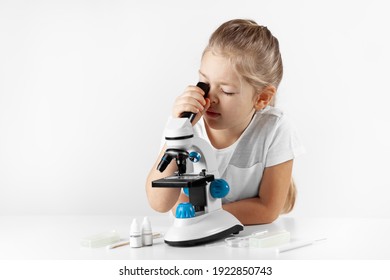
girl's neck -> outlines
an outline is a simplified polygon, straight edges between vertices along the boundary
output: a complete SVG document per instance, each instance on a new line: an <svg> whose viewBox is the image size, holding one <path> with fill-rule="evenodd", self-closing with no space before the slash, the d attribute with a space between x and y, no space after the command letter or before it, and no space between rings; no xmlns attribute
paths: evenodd
<svg viewBox="0 0 390 280"><path fill-rule="evenodd" d="M238 140L250 123L254 115L254 113L248 120L235 127L227 129L218 130L210 128L205 122L205 128L209 139L213 147L217 149L223 149L228 147L232 145Z"/></svg>
<svg viewBox="0 0 390 280"><path fill-rule="evenodd" d="M206 129L208 136L209 139L213 147L217 149L223 149L228 147L235 143L237 141L241 134L234 133L231 131L226 129L224 130L215 130L211 128L209 128L206 124Z"/></svg>

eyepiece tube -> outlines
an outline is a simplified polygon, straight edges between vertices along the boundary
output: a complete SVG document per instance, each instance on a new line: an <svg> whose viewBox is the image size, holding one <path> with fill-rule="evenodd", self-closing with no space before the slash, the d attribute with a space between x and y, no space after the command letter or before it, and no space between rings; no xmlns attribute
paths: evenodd
<svg viewBox="0 0 390 280"><path fill-rule="evenodd" d="M197 85L197 87L201 88L205 93L204 98L206 98L210 89L210 86L207 84L202 82L198 82ZM182 118L188 118L190 121L192 123L196 115L195 113L191 112L184 112L179 116Z"/></svg>

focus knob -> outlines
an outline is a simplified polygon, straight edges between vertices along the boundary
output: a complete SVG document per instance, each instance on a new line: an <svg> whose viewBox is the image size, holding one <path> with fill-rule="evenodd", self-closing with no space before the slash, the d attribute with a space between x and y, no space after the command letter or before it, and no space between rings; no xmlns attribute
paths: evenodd
<svg viewBox="0 0 390 280"><path fill-rule="evenodd" d="M227 182L223 179L217 179L210 183L210 193L213 198L223 198L229 193L230 189L230 188Z"/></svg>
<svg viewBox="0 0 390 280"><path fill-rule="evenodd" d="M189 153L189 158L192 162L196 163L200 161L201 157L200 153L196 152L197 151L193 151Z"/></svg>
<svg viewBox="0 0 390 280"><path fill-rule="evenodd" d="M195 209L193 205L189 202L185 202L179 204L176 209L176 218L180 218L178 219L185 218L190 218L195 217Z"/></svg>

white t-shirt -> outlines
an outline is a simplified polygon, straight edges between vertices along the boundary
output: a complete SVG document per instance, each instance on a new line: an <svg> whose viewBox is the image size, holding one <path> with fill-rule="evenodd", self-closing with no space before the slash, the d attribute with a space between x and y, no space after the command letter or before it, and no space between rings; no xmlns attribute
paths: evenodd
<svg viewBox="0 0 390 280"><path fill-rule="evenodd" d="M223 203L225 203L258 196L260 183L263 175L264 169L287 161L293 159L304 152L304 149L295 130L284 114L280 109L268 106L255 114L250 123L238 140L229 147L222 149L216 149L214 148L220 176L227 181L230 187L230 193L223 199ZM203 118L194 127L194 135L204 139L211 144L205 128Z"/></svg>

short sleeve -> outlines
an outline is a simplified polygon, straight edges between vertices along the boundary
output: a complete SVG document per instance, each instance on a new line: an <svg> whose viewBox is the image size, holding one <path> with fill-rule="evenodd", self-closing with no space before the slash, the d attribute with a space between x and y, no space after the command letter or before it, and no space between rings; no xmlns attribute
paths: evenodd
<svg viewBox="0 0 390 280"><path fill-rule="evenodd" d="M274 133L270 143L266 159L265 167L273 166L287 161L295 158L304 153L305 151L298 134L295 128L287 118L284 114L279 120L274 131Z"/></svg>

